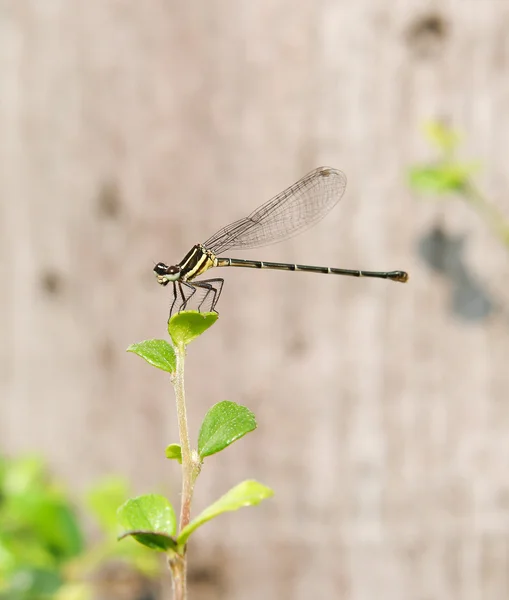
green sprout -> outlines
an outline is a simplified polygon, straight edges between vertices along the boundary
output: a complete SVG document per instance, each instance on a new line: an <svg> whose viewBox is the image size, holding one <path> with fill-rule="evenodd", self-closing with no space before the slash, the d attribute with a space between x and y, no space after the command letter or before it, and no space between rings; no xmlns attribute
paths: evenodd
<svg viewBox="0 0 509 600"><path fill-rule="evenodd" d="M180 463L182 472L182 488L180 514L178 519L170 501L161 495L149 494L130 499L118 509L118 519L124 530L119 538L132 537L141 544L153 550L166 553L173 581L174 596L176 600L186 599L186 581L187 543L194 531L210 520L226 512L234 511L242 507L255 505L274 494L271 489L254 480L246 480L235 486L191 520L191 507L195 485L206 457L219 452L256 428L256 419L248 408L230 401L223 401L212 406L203 419L195 450L191 446L187 421L184 380L184 364L187 346L215 323L217 319L217 313L200 313L196 311L184 311L173 316L168 323L168 332L172 343L162 340L149 340L129 346L128 351L140 356L153 366L169 373L175 394L180 442L167 445L166 457Z"/></svg>

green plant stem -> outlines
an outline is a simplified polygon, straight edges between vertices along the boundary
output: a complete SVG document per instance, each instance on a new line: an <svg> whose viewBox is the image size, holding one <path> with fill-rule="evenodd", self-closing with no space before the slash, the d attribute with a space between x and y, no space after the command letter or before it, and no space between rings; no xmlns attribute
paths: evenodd
<svg viewBox="0 0 509 600"><path fill-rule="evenodd" d="M182 459L182 483L181 506L179 532L189 523L194 484L196 477L196 469L193 459L189 437L185 399L184 376L185 345L181 344L175 346L176 360L176 368L173 379L173 384L175 392ZM175 554L170 560L170 568L172 573L174 592L174 600L186 600L186 549L184 548L181 554Z"/></svg>
<svg viewBox="0 0 509 600"><path fill-rule="evenodd" d="M190 522L190 512L194 483L194 465L190 443L188 429L185 399L184 376L185 346L181 345L175 347L176 353L176 369L173 383L175 391L180 442L182 454L182 489L180 523L179 532Z"/></svg>
<svg viewBox="0 0 509 600"><path fill-rule="evenodd" d="M465 199L484 219L488 224L494 233L505 246L509 248L509 223L505 218L501 211L494 205L489 203L481 192L477 188L473 183L467 182L463 187L463 195Z"/></svg>

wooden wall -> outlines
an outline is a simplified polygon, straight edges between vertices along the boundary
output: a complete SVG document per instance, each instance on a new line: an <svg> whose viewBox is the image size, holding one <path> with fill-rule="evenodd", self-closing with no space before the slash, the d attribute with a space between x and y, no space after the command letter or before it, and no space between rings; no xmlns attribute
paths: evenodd
<svg viewBox="0 0 509 600"><path fill-rule="evenodd" d="M177 436L172 390L165 376L123 351L133 341L164 336L169 297L153 280L152 261L178 262L190 247L228 222L242 216L316 166L328 165L344 169L350 183L342 203L317 228L284 244L242 256L364 269L406 269L412 274L410 284L242 270L227 271L218 324L188 350L187 385L193 436L208 406L225 398L248 405L258 417L259 430L207 463L196 489L196 511L243 478L256 478L274 488L277 496L262 507L226 516L200 531L191 547L191 578L197 580L194 599L487 600L505 600L509 593L509 382L508 255L479 219L460 202L434 203L415 198L404 178L409 165L434 158L419 129L429 118L444 118L466 133L463 155L483 163L478 183L509 217L509 4L503 0L336 0L270 1L2 0L0 24L0 449L11 454L37 450L79 493L108 472L127 475L138 492L165 490L178 502L179 472L164 459L164 447ZM418 244L436 223L463 243L464 259L497 306L485 320L467 321L451 311L454 291L447 279L432 271L418 254Z"/></svg>

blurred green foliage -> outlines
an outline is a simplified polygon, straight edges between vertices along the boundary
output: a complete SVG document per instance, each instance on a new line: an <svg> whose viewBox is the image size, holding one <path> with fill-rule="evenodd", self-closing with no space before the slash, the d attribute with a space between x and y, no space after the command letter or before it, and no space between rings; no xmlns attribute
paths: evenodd
<svg viewBox="0 0 509 600"><path fill-rule="evenodd" d="M437 197L444 198L451 194L459 196L477 212L499 240L509 249L509 221L493 203L489 202L474 182L473 178L480 170L480 164L473 162L464 162L457 159L457 152L461 142L460 134L437 120L424 125L424 135L439 153L436 160L428 164L411 166L408 173L408 178L411 188L420 193L432 194Z"/></svg>
<svg viewBox="0 0 509 600"><path fill-rule="evenodd" d="M152 554L133 542L129 544L118 544L116 512L118 506L129 496L128 486L119 479L110 479L97 486L88 494L87 501L88 508L95 518L102 532L102 540L90 548L86 546L82 527L77 513L64 489L49 477L43 461L35 456L12 459L0 458L0 600L86 600L91 598L90 576L99 566L112 559L121 559L138 571L151 578L159 574L159 566Z"/></svg>
<svg viewBox="0 0 509 600"><path fill-rule="evenodd" d="M440 195L451 193L462 193L468 188L469 178L481 170L478 163L458 161L456 157L457 150L461 142L461 137L458 132L450 129L440 122L429 122L424 127L424 134L428 141L434 146L438 153L437 159L430 164L416 165L409 169L409 181L412 188L419 192Z"/></svg>

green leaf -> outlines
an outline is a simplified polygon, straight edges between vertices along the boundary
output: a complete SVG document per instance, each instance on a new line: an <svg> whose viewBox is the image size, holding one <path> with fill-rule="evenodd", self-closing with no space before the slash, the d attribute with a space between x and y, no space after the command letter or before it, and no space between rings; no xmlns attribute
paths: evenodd
<svg viewBox="0 0 509 600"><path fill-rule="evenodd" d="M274 491L254 480L248 480L239 484L233 488L206 509L186 526L181 532L177 540L179 546L184 546L190 536L195 530L206 522L226 512L233 511L245 506L249 506L258 504L263 500L272 496Z"/></svg>
<svg viewBox="0 0 509 600"><path fill-rule="evenodd" d="M424 134L428 140L441 150L447 153L452 153L454 149L458 146L461 140L461 136L458 132L439 121L432 121L424 125Z"/></svg>
<svg viewBox="0 0 509 600"><path fill-rule="evenodd" d="M218 317L218 313L201 313L197 311L183 311L172 316L168 324L168 332L173 342L176 346L187 345L214 324Z"/></svg>
<svg viewBox="0 0 509 600"><path fill-rule="evenodd" d="M120 523L126 530L119 539L129 535L133 536L138 542L153 549L164 551L175 547L176 543L173 537L176 532L176 517L173 507L165 497L154 494L150 494L127 500L118 510L117 515Z"/></svg>
<svg viewBox="0 0 509 600"><path fill-rule="evenodd" d="M411 186L416 190L420 192L439 194L462 191L468 182L468 178L478 169L478 165L472 164L454 164L444 164L436 166L415 167L409 170L409 181Z"/></svg>
<svg viewBox="0 0 509 600"><path fill-rule="evenodd" d="M177 545L175 538L162 533L158 533L147 530L131 530L125 532L118 537L119 541L128 536L130 536L141 544L151 549L164 552L175 549Z"/></svg>
<svg viewBox="0 0 509 600"><path fill-rule="evenodd" d="M173 443L175 444L170 444L166 449L166 458L171 459L177 460L181 465L182 463L182 458L181 447L179 444Z"/></svg>
<svg viewBox="0 0 509 600"><path fill-rule="evenodd" d="M412 188L419 192L432 193L438 194L446 191L448 187L447 182L445 182L439 167L412 167L409 172L409 182Z"/></svg>
<svg viewBox="0 0 509 600"><path fill-rule="evenodd" d="M84 541L77 517L71 507L62 500L53 500L48 498L37 503L37 508L34 507L33 522L34 532L43 537L48 545L56 556L63 560L67 558L79 555L82 551L84 547Z"/></svg>
<svg viewBox="0 0 509 600"><path fill-rule="evenodd" d="M130 345L127 349L127 352L131 352L136 354L144 359L150 364L164 371L172 373L174 372L176 363L175 352L172 346L165 340L153 339Z"/></svg>
<svg viewBox="0 0 509 600"><path fill-rule="evenodd" d="M18 539L24 539L25 531L29 531L33 539L33 547L37 546L50 552L58 560L62 561L80 554L83 549L84 542L77 518L68 502L56 491L48 487L47 489L30 489L18 496L9 498L4 505L5 515L8 516L9 530L19 532Z"/></svg>
<svg viewBox="0 0 509 600"><path fill-rule="evenodd" d="M198 452L201 458L211 455L220 451L249 432L254 430L257 425L254 415L248 408L229 401L222 401L213 406L207 413L201 426L198 439Z"/></svg>
<svg viewBox="0 0 509 600"><path fill-rule="evenodd" d="M24 567L51 568L56 567L69 559L79 555L83 550L84 543L78 519L69 500L65 497L64 490L49 477L40 459L27 457L2 462L2 470L0 494L0 589L2 582L2 573L7 569L11 570L20 565Z"/></svg>

